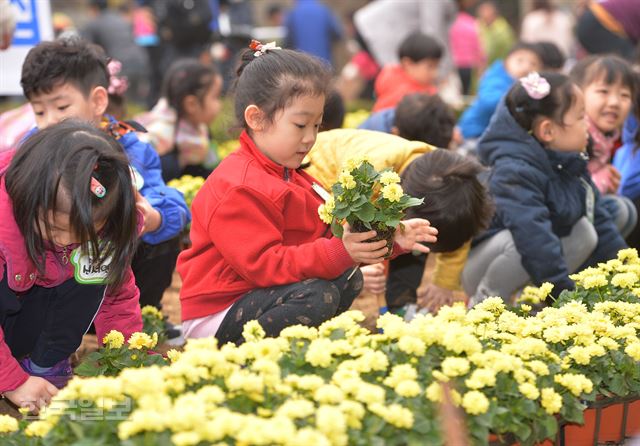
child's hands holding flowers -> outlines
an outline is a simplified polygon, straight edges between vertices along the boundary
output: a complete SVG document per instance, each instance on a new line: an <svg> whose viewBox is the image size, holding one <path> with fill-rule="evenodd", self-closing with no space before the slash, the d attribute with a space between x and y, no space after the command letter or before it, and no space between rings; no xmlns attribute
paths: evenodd
<svg viewBox="0 0 640 446"><path fill-rule="evenodd" d="M428 220L417 218L405 220L400 223L398 229L395 233L394 240L401 248L407 251L418 251L424 253L429 253L429 248L421 243L435 243L437 240L437 228L431 227Z"/></svg>
<svg viewBox="0 0 640 446"><path fill-rule="evenodd" d="M380 240L371 242L367 241L376 236L376 231L373 230L365 232L353 232L350 225L346 223L343 228L342 241L346 250L349 254L355 263L361 263L370 264L382 262L389 253L386 240Z"/></svg>

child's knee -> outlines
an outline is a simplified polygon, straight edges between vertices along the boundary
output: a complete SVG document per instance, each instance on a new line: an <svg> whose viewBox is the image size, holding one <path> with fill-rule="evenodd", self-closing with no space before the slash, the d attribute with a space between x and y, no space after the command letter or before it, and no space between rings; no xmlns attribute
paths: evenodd
<svg viewBox="0 0 640 446"><path fill-rule="evenodd" d="M317 280L310 284L309 294L313 297L312 298L314 309L319 313L332 317L336 312L340 303L341 292L335 284L327 280Z"/></svg>

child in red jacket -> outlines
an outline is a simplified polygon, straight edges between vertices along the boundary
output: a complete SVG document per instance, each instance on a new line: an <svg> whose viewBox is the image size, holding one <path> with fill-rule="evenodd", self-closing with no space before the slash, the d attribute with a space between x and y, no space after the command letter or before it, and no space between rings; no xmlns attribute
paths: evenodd
<svg viewBox="0 0 640 446"><path fill-rule="evenodd" d="M194 200L192 207L191 247L179 256L177 269L182 276L181 303L185 337L216 336L221 343L242 341L242 330L246 322L256 318L268 336L277 336L284 327L297 324L315 326L348 309L362 287L361 273L350 275L356 263L379 263L387 252L384 241L366 243L376 232L353 233L347 228L342 239L333 237L329 227L320 220L317 210L323 200L313 188L314 179L298 168L314 144L321 121L330 75L324 64L314 57L295 51L279 49L271 45L254 44L254 49L243 54L236 90L235 105L236 116L245 129L240 138L240 148L221 163L208 179ZM429 251L421 242L435 240L435 231L426 220L412 219L404 222L405 230L397 232L396 243L400 249Z"/></svg>
<svg viewBox="0 0 640 446"><path fill-rule="evenodd" d="M72 375L69 356L76 351L91 323L95 322L99 340L113 328L127 336L142 329L138 290L129 264L137 245L137 215L132 177L127 158L117 141L102 131L79 121L68 120L44 129L33 135L16 151L3 152L0 156L0 361L0 392L17 406L25 406L35 410L47 404Z"/></svg>
<svg viewBox="0 0 640 446"><path fill-rule="evenodd" d="M433 94L437 93L436 82L439 64L443 53L443 47L434 37L416 31L405 38L398 49L399 64L385 66L376 79L374 88L377 99L371 112L376 112L384 109L396 107L406 94L419 92Z"/></svg>

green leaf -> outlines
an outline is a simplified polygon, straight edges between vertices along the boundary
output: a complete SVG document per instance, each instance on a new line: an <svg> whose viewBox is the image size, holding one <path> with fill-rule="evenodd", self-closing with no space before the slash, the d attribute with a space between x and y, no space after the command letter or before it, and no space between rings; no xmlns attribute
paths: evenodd
<svg viewBox="0 0 640 446"><path fill-rule="evenodd" d="M76 375L88 377L99 376L99 367L95 363L84 361L78 366L73 370Z"/></svg>
<svg viewBox="0 0 640 446"><path fill-rule="evenodd" d="M332 232L336 237L341 238L342 238L344 230L342 226L335 219L331 224L331 228Z"/></svg>
<svg viewBox="0 0 640 446"><path fill-rule="evenodd" d="M418 206L424 203L424 199L420 199L412 197L410 197L406 204L406 207L409 207Z"/></svg>
<svg viewBox="0 0 640 446"><path fill-rule="evenodd" d="M364 222L372 222L375 214L375 207L370 203L365 203L362 207L361 209L356 212L355 213L358 218Z"/></svg>

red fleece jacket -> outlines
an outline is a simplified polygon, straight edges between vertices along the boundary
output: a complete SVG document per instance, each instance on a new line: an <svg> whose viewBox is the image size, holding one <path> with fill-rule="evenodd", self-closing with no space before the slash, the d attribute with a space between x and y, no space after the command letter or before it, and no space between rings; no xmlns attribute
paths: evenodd
<svg viewBox="0 0 640 446"><path fill-rule="evenodd" d="M377 99L373 107L372 112L376 112L384 109L396 107L401 100L407 95L413 93L423 93L434 94L438 92L435 86L422 84L410 77L400 65L390 65L384 67L376 79L374 88Z"/></svg>
<svg viewBox="0 0 640 446"><path fill-rule="evenodd" d="M313 178L304 172L285 168L270 160L256 147L248 134L244 132L240 138L240 148L224 160L209 177L195 198L192 206L191 247L180 254L177 267L183 282L180 296L182 307L182 320L188 320L214 314L228 307L244 294L251 290L293 283L312 278L334 279L354 264L340 239L333 237L328 226L319 219L317 208L323 201L312 188Z"/></svg>

